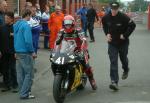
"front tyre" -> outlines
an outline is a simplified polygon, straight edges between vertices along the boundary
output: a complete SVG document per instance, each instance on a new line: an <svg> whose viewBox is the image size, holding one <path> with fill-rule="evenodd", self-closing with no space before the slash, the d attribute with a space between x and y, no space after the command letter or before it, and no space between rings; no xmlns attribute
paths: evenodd
<svg viewBox="0 0 150 103"><path fill-rule="evenodd" d="M63 80L62 75L55 75L54 79L53 88L53 96L56 102L57 103L63 103L65 98L66 93L64 93L62 88Z"/></svg>

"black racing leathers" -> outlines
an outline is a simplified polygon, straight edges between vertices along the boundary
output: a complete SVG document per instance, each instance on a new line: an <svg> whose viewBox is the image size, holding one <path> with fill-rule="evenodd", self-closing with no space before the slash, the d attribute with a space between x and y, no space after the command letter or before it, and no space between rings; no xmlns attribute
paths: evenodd
<svg viewBox="0 0 150 103"><path fill-rule="evenodd" d="M129 39L128 38L134 30L136 26L136 24L126 15L120 12L117 12L119 13L115 16L113 16L112 17L111 12L110 12L102 18L103 29L105 34L105 35L110 34L111 34L112 40L113 41L109 42L111 44L115 46L119 46L124 43L127 42L129 42ZM122 33L125 38L125 40L121 40L120 37L120 36Z"/></svg>

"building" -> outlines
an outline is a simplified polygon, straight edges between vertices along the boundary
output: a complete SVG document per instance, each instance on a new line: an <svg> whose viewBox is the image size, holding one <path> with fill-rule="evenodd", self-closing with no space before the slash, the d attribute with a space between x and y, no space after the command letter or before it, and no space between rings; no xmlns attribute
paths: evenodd
<svg viewBox="0 0 150 103"><path fill-rule="evenodd" d="M59 5L61 6L63 11L66 13L71 14L73 15L77 10L77 9L81 7L83 3L88 3L92 1L93 0L50 0L56 3L55 4ZM8 4L8 9L11 10L15 10L19 15L20 13L20 12L24 6L25 2L32 2L33 5L37 3L39 3L41 7L42 11L44 9L44 5L46 4L48 0L6 0Z"/></svg>

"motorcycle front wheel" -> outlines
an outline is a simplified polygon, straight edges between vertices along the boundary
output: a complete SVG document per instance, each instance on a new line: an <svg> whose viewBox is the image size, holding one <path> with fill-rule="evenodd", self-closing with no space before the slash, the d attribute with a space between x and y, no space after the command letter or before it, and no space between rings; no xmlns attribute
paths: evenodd
<svg viewBox="0 0 150 103"><path fill-rule="evenodd" d="M53 96L56 102L57 103L63 103L65 99L66 91L65 93L62 87L63 81L62 75L55 75L54 79L53 88Z"/></svg>

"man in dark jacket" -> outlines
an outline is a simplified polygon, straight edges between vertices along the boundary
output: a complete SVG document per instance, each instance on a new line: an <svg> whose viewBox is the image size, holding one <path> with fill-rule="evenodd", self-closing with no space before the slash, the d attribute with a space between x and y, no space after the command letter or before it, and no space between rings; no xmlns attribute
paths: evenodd
<svg viewBox="0 0 150 103"><path fill-rule="evenodd" d="M119 79L118 72L118 56L119 54L120 58L122 64L122 67L124 71L122 77L123 80L127 78L128 76L129 69L128 64L128 58L127 58L129 42L129 37L134 30L136 26L134 22L126 15L120 12L119 11L119 3L117 2L113 2L110 4L111 10L107 15L105 15L102 19L103 29L107 39L108 43L108 52L110 60L110 76L111 80L110 89L114 90L118 90L118 83Z"/></svg>
<svg viewBox="0 0 150 103"><path fill-rule="evenodd" d="M1 56L2 64L2 68L4 80L5 88L1 91L3 92L7 91L11 89L11 87L14 89L18 88L17 87L16 71L16 70L15 66L16 62L14 54L15 53L14 50L14 45L13 30L13 29L14 13L12 12L9 12L5 13L5 23L7 23L1 26L0 27L0 42L1 46L0 50L1 48L2 58Z"/></svg>
<svg viewBox="0 0 150 103"><path fill-rule="evenodd" d="M94 9L92 4L90 2L89 4L89 8L87 12L87 29L88 29L91 41L89 42L95 42L94 33L93 34L94 26L95 18L97 18L97 22L99 20L98 16L95 9Z"/></svg>
<svg viewBox="0 0 150 103"><path fill-rule="evenodd" d="M4 0L0 0L0 25L3 25L5 22L4 15L5 17L5 12L7 8L7 2ZM0 51L0 76L2 72L2 70L1 67L2 69L1 64L2 64L1 61L2 53L1 55L1 50ZM1 44L0 43L0 48L1 48Z"/></svg>

